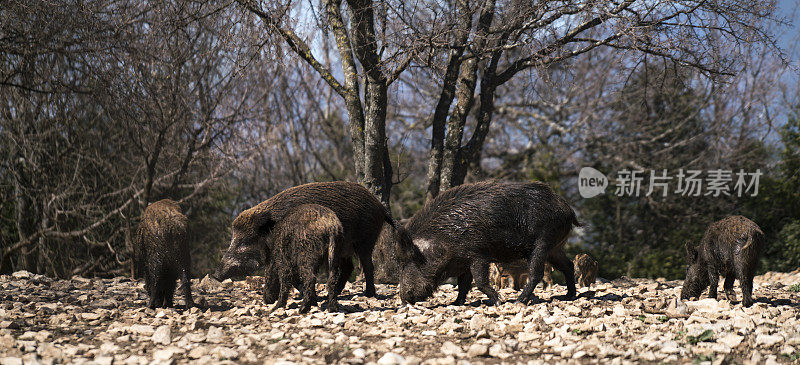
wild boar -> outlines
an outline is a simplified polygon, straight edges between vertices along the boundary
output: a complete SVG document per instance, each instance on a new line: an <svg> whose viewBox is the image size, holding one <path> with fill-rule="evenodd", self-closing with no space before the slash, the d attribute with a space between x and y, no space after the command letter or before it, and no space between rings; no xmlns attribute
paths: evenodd
<svg viewBox="0 0 800 365"><path fill-rule="evenodd" d="M589 287L596 281L598 272L598 263L587 254L577 254L574 260L574 269L578 284L582 287Z"/></svg>
<svg viewBox="0 0 800 365"><path fill-rule="evenodd" d="M699 245L695 247L690 241L685 244L687 263L686 276L681 293L682 300L700 296L705 289L709 287L709 297L716 299L719 278L722 274L725 278L723 287L727 298L732 301L737 300L733 288L734 280L738 279L743 294L742 305L747 308L753 304L752 293L752 284L765 243L764 235L756 223L742 216L729 216L710 225L705 232Z"/></svg>
<svg viewBox="0 0 800 365"><path fill-rule="evenodd" d="M365 188L357 183L338 181L305 184L284 190L267 200L239 214L232 224L232 240L214 275L219 280L234 276L247 275L263 267L267 267L265 275L265 303L273 303L277 298L279 282L266 261L267 246L274 226L287 215L292 208L304 204L317 204L332 210L337 216L343 227L345 244L352 246L364 270L366 285L364 296L375 296L374 269L371 257L375 243L385 222L402 232L401 236L409 240L403 228L393 220L380 202ZM341 267L342 280L336 280L343 288L353 269L352 261Z"/></svg>
<svg viewBox="0 0 800 365"><path fill-rule="evenodd" d="M520 260L506 264L490 263L490 280L495 287L500 288L512 288L515 290L520 290L525 282L526 283L529 277L528 270L528 266L526 260Z"/></svg>
<svg viewBox="0 0 800 365"><path fill-rule="evenodd" d="M274 263L280 286L276 308L285 306L289 292L296 282L302 289L303 298L299 312L306 313L316 301L315 287L317 271L329 269L327 284L327 307L330 312L339 311L336 299L340 292L336 290L342 264L351 260L353 253L353 247L345 244L343 227L333 210L314 204L307 204L295 207L280 221L273 228L270 260Z"/></svg>
<svg viewBox="0 0 800 365"><path fill-rule="evenodd" d="M144 271L145 287L149 295L149 308L172 307L176 282L179 275L183 282L184 299L186 308L193 306L190 277L190 259L187 229L188 221L177 202L168 199L164 199L150 204L146 207L137 231L135 246L137 247L136 267Z"/></svg>
<svg viewBox="0 0 800 365"><path fill-rule="evenodd" d="M488 296L490 304L497 304L500 298L489 282L489 263L494 262L504 264L523 259L527 262L529 279L517 301L529 304L534 298L533 289L542 280L545 262L549 262L565 275L568 289L567 298L575 298L575 287L572 263L563 251L563 246L573 226L579 225L574 212L567 202L544 183L521 183L489 181L458 186L445 191L424 205L410 220L406 228L414 242L399 241L397 255L402 267L399 288L400 298L412 304L430 297L439 284L449 277L458 277L458 294L455 304L460 305L464 303L474 277L477 287Z"/></svg>
<svg viewBox="0 0 800 365"><path fill-rule="evenodd" d="M553 269L552 265L548 262L545 264L542 282L542 286L544 290L545 289L553 285L553 280L551 276Z"/></svg>

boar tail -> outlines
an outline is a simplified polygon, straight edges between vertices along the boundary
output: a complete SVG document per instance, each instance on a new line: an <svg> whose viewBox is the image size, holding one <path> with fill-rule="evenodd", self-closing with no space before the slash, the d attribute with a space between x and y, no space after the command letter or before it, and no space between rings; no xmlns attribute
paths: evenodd
<svg viewBox="0 0 800 365"><path fill-rule="evenodd" d="M329 235L328 258L328 266L329 270L334 267L334 264L337 259L338 254L337 249L336 239L336 235L332 234Z"/></svg>
<svg viewBox="0 0 800 365"><path fill-rule="evenodd" d="M583 227L583 223L579 221L578 220L573 210L572 215L572 222L570 223L576 227Z"/></svg>
<svg viewBox="0 0 800 365"><path fill-rule="evenodd" d="M758 247L762 244L764 237L763 232L758 228L757 228L748 235L745 244L738 249L739 252L743 251L750 247L754 242Z"/></svg>

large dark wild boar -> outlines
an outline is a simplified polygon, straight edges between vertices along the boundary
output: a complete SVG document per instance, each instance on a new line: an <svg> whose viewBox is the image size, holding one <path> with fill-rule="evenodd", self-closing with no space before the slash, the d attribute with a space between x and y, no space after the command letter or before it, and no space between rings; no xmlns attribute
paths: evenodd
<svg viewBox="0 0 800 365"><path fill-rule="evenodd" d="M687 268L685 281L681 293L682 300L700 296L705 289L709 287L709 297L716 299L719 276L723 275L725 279L723 287L727 298L732 301L736 301L733 289L734 280L738 278L742 291L743 297L742 304L746 307L753 305L752 292L752 283L764 245L764 236L757 224L742 216L730 216L711 224L703 235L700 245L696 247L690 243L686 243Z"/></svg>
<svg viewBox="0 0 800 365"><path fill-rule="evenodd" d="M464 303L474 277L477 287L489 297L490 303L497 304L500 298L489 282L489 266L490 262L510 263L520 259L527 260L529 279L517 301L527 303L534 299L533 289L542 279L545 262L549 262L565 275L568 289L567 298L575 298L575 287L572 262L564 255L563 246L573 226L579 225L574 212L565 200L544 183L511 183L490 181L463 185L449 189L424 205L409 221L407 229L414 243L399 242L397 255L402 267L399 289L401 300L412 303L428 298L443 280L449 277L458 277L458 296L454 304L460 305Z"/></svg>
<svg viewBox="0 0 800 365"><path fill-rule="evenodd" d="M374 271L371 256L376 241L384 224L388 223L397 230L404 231L387 213L382 204L364 187L356 183L339 181L331 182L309 183L284 190L267 200L239 214L232 224L232 240L214 276L219 280L234 276L250 274L267 264L265 255L269 237L276 223L283 219L293 207L304 204L317 204L330 209L335 213L343 226L345 244L350 245L358 257L364 271L366 286L364 294L368 296L375 296ZM270 303L276 301L279 285L278 278L273 272L272 265L267 265L265 276L265 302ZM337 281L342 288L337 288L340 292L354 268L351 261L341 267L342 280Z"/></svg>
<svg viewBox="0 0 800 365"><path fill-rule="evenodd" d="M328 293L327 302L328 310L332 312L339 310L336 300L341 291L336 291L342 264L351 260L354 248L344 243L344 231L340 221L332 210L316 204L306 204L292 209L289 214L276 224L271 235L272 243L271 255L268 259L272 261L276 269L274 273L278 276L280 287L276 308L285 306L289 292L296 282L302 288L303 296L300 313L308 312L312 304L316 302L315 284L317 272L327 267L329 272L326 288Z"/></svg>
<svg viewBox="0 0 800 365"><path fill-rule="evenodd" d="M589 287L596 281L598 273L598 263L587 254L577 254L574 260L575 275L578 283L581 287Z"/></svg>
<svg viewBox="0 0 800 365"><path fill-rule="evenodd" d="M176 283L176 279L180 276L183 282L184 299L186 308L193 306L190 277L190 260L187 229L188 222L177 202L165 199L148 205L144 212L138 228L136 242L137 252L136 265L139 269L144 271L145 286L150 298L149 303L150 308L173 306L173 300Z"/></svg>

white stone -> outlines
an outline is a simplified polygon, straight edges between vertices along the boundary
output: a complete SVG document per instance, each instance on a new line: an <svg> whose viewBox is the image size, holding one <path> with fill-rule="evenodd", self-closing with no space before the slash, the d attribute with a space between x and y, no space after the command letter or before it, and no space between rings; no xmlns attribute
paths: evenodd
<svg viewBox="0 0 800 365"><path fill-rule="evenodd" d="M168 345L171 343L171 328L167 325L162 325L157 328L153 334L151 338L153 343L157 344Z"/></svg>
<svg viewBox="0 0 800 365"><path fill-rule="evenodd" d="M758 334L755 341L757 345L762 345L768 347L772 346L781 342L784 341L784 337L778 334L774 335L762 334Z"/></svg>
<svg viewBox="0 0 800 365"><path fill-rule="evenodd" d="M237 351L228 347L223 346L219 346L219 347L214 348L210 353L217 356L218 358L223 359L234 359L238 358L239 355Z"/></svg>
<svg viewBox="0 0 800 365"><path fill-rule="evenodd" d="M447 341L442 344L441 349L442 354L448 356L455 356L459 355L463 353L463 351L461 347L450 341Z"/></svg>
<svg viewBox="0 0 800 365"><path fill-rule="evenodd" d="M187 356L192 359L198 359L206 355L207 355L208 352L206 348L202 346L199 346L192 349L188 352Z"/></svg>
<svg viewBox="0 0 800 365"><path fill-rule="evenodd" d="M154 334L155 330L153 326L147 325L135 324L128 327L128 331L131 333L144 336L151 336Z"/></svg>
<svg viewBox="0 0 800 365"><path fill-rule="evenodd" d="M223 342L224 333L223 332L221 328L215 326L211 326L208 330L206 336L206 341L210 343L219 343Z"/></svg>
<svg viewBox="0 0 800 365"><path fill-rule="evenodd" d="M399 365L404 363L405 359L401 355L391 352L386 352L377 362L378 365Z"/></svg>
<svg viewBox="0 0 800 365"><path fill-rule="evenodd" d="M731 349L735 348L743 341L744 337L733 333L729 333L717 339L717 342L725 345L731 348Z"/></svg>
<svg viewBox="0 0 800 365"><path fill-rule="evenodd" d="M24 270L20 271L17 271L13 273L12 272L12 277L16 279L28 279L33 275L29 272Z"/></svg>
<svg viewBox="0 0 800 365"><path fill-rule="evenodd" d="M357 348L352 351L353 356L357 358L362 359L366 357L366 352L365 350L361 348Z"/></svg>
<svg viewBox="0 0 800 365"><path fill-rule="evenodd" d="M470 357L476 357L488 355L489 350L488 346L484 345L485 344L473 343L469 348L466 354Z"/></svg>
<svg viewBox="0 0 800 365"><path fill-rule="evenodd" d="M157 361L166 362L173 359L176 354L182 352L181 350L175 347L168 347L166 348L157 350L153 352L153 359Z"/></svg>

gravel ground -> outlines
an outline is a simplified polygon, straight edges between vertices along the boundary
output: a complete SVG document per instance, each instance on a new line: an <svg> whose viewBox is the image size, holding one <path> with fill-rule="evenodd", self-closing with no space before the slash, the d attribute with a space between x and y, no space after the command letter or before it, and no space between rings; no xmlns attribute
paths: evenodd
<svg viewBox="0 0 800 365"><path fill-rule="evenodd" d="M363 283L349 283L340 300L345 313L327 313L316 307L307 315L298 314L299 298L292 298L287 309L274 310L262 303L256 278L220 283L208 277L194 281L193 288L200 308L148 310L142 283L125 278L59 280L23 272L0 276L0 364L47 363L149 364L154 363L366 363L391 364L544 363L564 362L581 363L797 363L800 356L800 294L790 289L800 287L800 270L792 273L768 273L756 278L755 305L749 309L725 300L678 301L681 281L624 278L579 290L579 298L573 301L560 300L566 288L556 285L546 290L537 289L539 303L525 306L510 302L517 294L508 288L500 292L507 302L497 307L486 306L484 294L473 288L466 306L450 306L456 295L455 287L443 285L432 300L412 306L400 304L394 285L378 285L378 298L362 297ZM176 295L176 303L182 303L182 297Z"/></svg>

